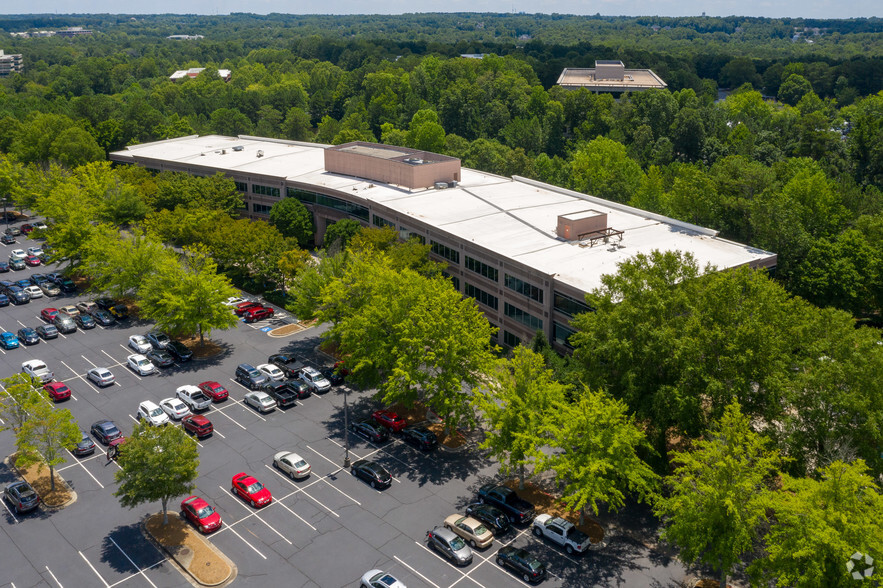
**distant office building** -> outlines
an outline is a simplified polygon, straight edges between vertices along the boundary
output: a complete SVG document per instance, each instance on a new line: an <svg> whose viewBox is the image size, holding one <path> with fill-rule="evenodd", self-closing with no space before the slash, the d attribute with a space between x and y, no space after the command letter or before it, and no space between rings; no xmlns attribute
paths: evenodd
<svg viewBox="0 0 883 588"><path fill-rule="evenodd" d="M0 76L7 76L17 72L22 72L22 54L5 54L3 50L0 50Z"/></svg>
<svg viewBox="0 0 883 588"><path fill-rule="evenodd" d="M141 166L156 171L176 171L204 177L220 172L234 181L243 198L242 217L267 220L272 206L285 198L299 199L313 215L319 245L329 225L346 218L367 226L392 227L404 238L413 237L430 246L432 259L448 264L444 272L461 294L474 298L493 326L500 328L495 341L510 348L542 331L559 352L570 351L571 319L577 313L589 311L584 295L602 285L601 276L617 272L618 264L640 253L678 250L692 253L701 268L710 263L721 270L744 265L770 268L776 266L776 254L720 238L716 231L610 201L521 177L508 178L462 167L458 158L407 148L362 142L332 146L247 136L233 137L212 135L184 137L126 147L109 155L111 161Z"/></svg>
<svg viewBox="0 0 883 588"><path fill-rule="evenodd" d="M610 60L597 60L594 68L565 68L556 83L560 86L569 89L585 88L594 92L604 92L615 93L641 91L655 88L660 89L666 88L667 84L650 69L626 69L622 61Z"/></svg>
<svg viewBox="0 0 883 588"><path fill-rule="evenodd" d="M461 59L462 58L471 59L477 59L482 60L485 56L485 54L481 53L477 53L475 54L460 54Z"/></svg>
<svg viewBox="0 0 883 588"><path fill-rule="evenodd" d="M61 31L57 31L56 34L63 37L72 37L86 35L91 35L93 31L80 27L71 27Z"/></svg>
<svg viewBox="0 0 883 588"><path fill-rule="evenodd" d="M169 78L170 80L175 81L186 79L192 79L197 77L206 68L191 68L187 70L179 70L174 72ZM218 75L225 81L230 81L232 73L231 70L225 69L218 69Z"/></svg>
<svg viewBox="0 0 883 588"><path fill-rule="evenodd" d="M197 40L202 39L205 37L202 35L171 35L165 38L172 40Z"/></svg>

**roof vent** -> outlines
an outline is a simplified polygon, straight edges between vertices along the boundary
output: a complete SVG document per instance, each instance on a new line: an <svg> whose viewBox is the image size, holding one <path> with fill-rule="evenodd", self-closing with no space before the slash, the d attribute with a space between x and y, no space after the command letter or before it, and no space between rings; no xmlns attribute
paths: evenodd
<svg viewBox="0 0 883 588"><path fill-rule="evenodd" d="M240 145L238 145L232 147L232 151L236 152L240 152L244 150L244 147Z"/></svg>
<svg viewBox="0 0 883 588"><path fill-rule="evenodd" d="M263 157L264 153L263 150L258 150L256 153L256 157L260 158Z"/></svg>
<svg viewBox="0 0 883 588"><path fill-rule="evenodd" d="M436 190L437 189L445 189L449 186L447 182L435 182L434 186Z"/></svg>
<svg viewBox="0 0 883 588"><path fill-rule="evenodd" d="M451 188L455 188L458 186L458 182L456 181L452 181L448 182L448 187Z"/></svg>

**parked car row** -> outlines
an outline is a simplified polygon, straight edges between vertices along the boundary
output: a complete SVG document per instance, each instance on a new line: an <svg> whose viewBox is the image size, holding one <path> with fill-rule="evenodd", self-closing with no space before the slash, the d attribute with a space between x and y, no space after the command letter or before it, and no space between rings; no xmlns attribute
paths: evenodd
<svg viewBox="0 0 883 588"><path fill-rule="evenodd" d="M272 318L275 312L273 308L264 305L256 301L244 300L237 302L235 301L239 299L232 299L227 302L232 306L233 312L247 323L254 322L268 318Z"/></svg>
<svg viewBox="0 0 883 588"><path fill-rule="evenodd" d="M26 304L34 299L58 296L62 293L71 293L76 291L76 286L71 280L57 273L45 274L36 273L27 278L16 281L8 280L0 280L0 306L6 306L11 303L17 305ZM11 259L9 264L0 261L0 273L7 272L11 269L24 269L13 267ZM24 263L23 259L15 262Z"/></svg>

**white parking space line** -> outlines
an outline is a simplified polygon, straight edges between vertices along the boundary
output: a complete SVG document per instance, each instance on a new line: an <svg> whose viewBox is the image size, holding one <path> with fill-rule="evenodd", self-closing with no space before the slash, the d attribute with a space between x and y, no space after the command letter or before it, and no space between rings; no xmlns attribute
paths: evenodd
<svg viewBox="0 0 883 588"><path fill-rule="evenodd" d="M105 587L105 588L109 588L109 585L81 551L78 551L82 558L92 570L101 581Z"/></svg>
<svg viewBox="0 0 883 588"><path fill-rule="evenodd" d="M249 515L235 522L230 524L230 527L244 520L253 516L260 521L290 545L292 545L292 542L259 516L257 511L251 511ZM248 508L241 499L230 491L220 486L219 486L225 493L233 498L239 504L248 510ZM279 499L274 498L273 503L277 503Z"/></svg>
<svg viewBox="0 0 883 588"><path fill-rule="evenodd" d="M55 470L60 472L71 467L80 466L102 489L104 488L103 484L99 481L95 477L83 464L81 460L78 460L68 449L68 452L75 461L70 466L66 466L63 468ZM88 459L94 459L90 458ZM93 456L94 457L98 456Z"/></svg>
<svg viewBox="0 0 883 588"><path fill-rule="evenodd" d="M131 579L140 574L134 574L120 580L109 586L109 588L113 588L118 585ZM165 558L161 560L150 566L143 568L144 571L151 569L160 565L166 562L169 558Z"/></svg>
<svg viewBox="0 0 883 588"><path fill-rule="evenodd" d="M148 582L153 588L157 588L155 584L150 580L141 568L139 568L123 549L119 546L111 536L108 536L108 538L126 558L139 572Z"/></svg>
<svg viewBox="0 0 883 588"><path fill-rule="evenodd" d="M269 465L265 464L265 466L287 482L296 488L295 491L283 497L283 499L297 493L302 493L309 498L327 510L335 517L339 518L339 514L335 512L330 508L308 493L306 491L307 488L319 482L324 480L324 476L315 480L309 484L302 487L297 485L289 478L275 469L275 468Z"/></svg>
<svg viewBox="0 0 883 588"><path fill-rule="evenodd" d="M367 459L372 456L382 451L391 457L396 458L383 450L383 448L375 446L372 442L367 442L371 445L375 447L375 449L361 457L358 456L351 447L350 452L351 458L353 457L357 460L362 460ZM345 447L330 437L326 437L326 439L337 445L342 448ZM391 479L398 483L402 482L396 477L391 475ZM409 468L407 469L415 469L408 466L402 462L401 462ZM362 437L358 437L359 439L363 439Z"/></svg>
<svg viewBox="0 0 883 588"><path fill-rule="evenodd" d="M242 402L234 398L230 397L229 396L229 400L244 408L248 412L259 418L266 423L266 419L261 416L256 410L249 407ZM239 383L231 379L235 383L241 387L243 387Z"/></svg>
<svg viewBox="0 0 883 588"><path fill-rule="evenodd" d="M397 556L393 556L395 560L396 560L414 573L421 577L422 579L436 588L440 588L439 584L436 584L430 580L425 576L415 569L406 563Z"/></svg>
<svg viewBox="0 0 883 588"><path fill-rule="evenodd" d="M328 485L344 496L358 505L361 506L361 502L360 502L354 498L335 486L335 485L328 482ZM335 463L309 446L306 447L318 455L333 464ZM342 468L338 469L327 476L323 477L323 479L339 473L339 472L346 471Z"/></svg>
<svg viewBox="0 0 883 588"><path fill-rule="evenodd" d="M217 535L226 530L229 530L238 537L256 553L260 556L265 560L268 558L263 554L243 537L234 529L228 524L225 524L223 528L218 531Z"/></svg>
<svg viewBox="0 0 883 588"><path fill-rule="evenodd" d="M82 358L94 368L97 368L98 366L92 362L87 358L85 356L81 355L81 359Z"/></svg>
<svg viewBox="0 0 883 588"><path fill-rule="evenodd" d="M303 522L306 525L310 527L314 531L318 531L315 527L296 513L283 503L279 502L280 506L281 506L287 510L293 515Z"/></svg>
<svg viewBox="0 0 883 588"><path fill-rule="evenodd" d="M52 571L50 570L48 566L45 566L47 571L51 576L56 583L58 584L59 588L63 588L63 586L59 581Z"/></svg>
<svg viewBox="0 0 883 588"><path fill-rule="evenodd" d="M338 468L338 472L342 468L339 464L326 457L322 454L308 445L306 445L306 447L324 459L330 463L335 467Z"/></svg>
<svg viewBox="0 0 883 588"><path fill-rule="evenodd" d="M244 426L228 415L223 411L230 406L234 406L234 404L229 404L228 406L220 409L214 408L210 412L216 412L221 414L230 420L242 429L247 430L245 426Z"/></svg>
<svg viewBox="0 0 883 588"><path fill-rule="evenodd" d="M2 503L4 507L9 513L12 517L15 522L16 523L20 522L19 521L11 509L7 506L6 501L7 500L0 500L0 503Z"/></svg>
<svg viewBox="0 0 883 588"><path fill-rule="evenodd" d="M432 554L442 561L448 561L441 556L438 552L415 540L415 545ZM472 568L469 572L462 572L459 568L455 568L462 576L447 587L450 588L469 576L469 574L481 565L481 563ZM473 582L482 588L487 588L473 578L468 578ZM488 560L479 556L480 559L483 559L483 563L487 562Z"/></svg>

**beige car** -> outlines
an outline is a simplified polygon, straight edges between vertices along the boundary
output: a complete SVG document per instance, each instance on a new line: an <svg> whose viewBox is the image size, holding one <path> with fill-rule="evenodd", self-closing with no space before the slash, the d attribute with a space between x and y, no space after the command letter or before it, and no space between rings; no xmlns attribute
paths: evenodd
<svg viewBox="0 0 883 588"><path fill-rule="evenodd" d="M72 318L80 314L80 312L75 306L71 305L67 305L59 308L59 313L67 315Z"/></svg>
<svg viewBox="0 0 883 588"><path fill-rule="evenodd" d="M444 526L460 536L469 543L470 547L483 549L492 545L494 537L484 524L472 517L455 514L446 518L444 522Z"/></svg>

